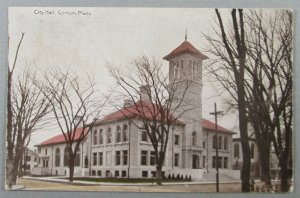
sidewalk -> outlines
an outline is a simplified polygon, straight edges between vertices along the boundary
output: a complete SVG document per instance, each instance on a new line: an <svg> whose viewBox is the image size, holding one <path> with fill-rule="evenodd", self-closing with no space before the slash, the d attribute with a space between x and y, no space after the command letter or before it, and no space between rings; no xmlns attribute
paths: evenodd
<svg viewBox="0 0 300 198"><path fill-rule="evenodd" d="M21 190L25 188L23 185L13 185L11 189L9 189L7 185L5 185L5 190L17 190Z"/></svg>
<svg viewBox="0 0 300 198"><path fill-rule="evenodd" d="M73 182L69 182L67 178L65 179L60 178L62 177L35 177L25 176L22 178L27 179L35 180L51 182L64 183L76 185L88 185L115 186L157 186L157 184L155 182L151 183L122 183L102 182L98 182L84 181L74 180ZM206 182L194 181L196 182L181 182L163 183L162 185L170 186L177 185L190 185L209 184L213 184L216 182L212 181ZM220 181L220 184L232 184L236 183L237 184L241 182L239 181Z"/></svg>

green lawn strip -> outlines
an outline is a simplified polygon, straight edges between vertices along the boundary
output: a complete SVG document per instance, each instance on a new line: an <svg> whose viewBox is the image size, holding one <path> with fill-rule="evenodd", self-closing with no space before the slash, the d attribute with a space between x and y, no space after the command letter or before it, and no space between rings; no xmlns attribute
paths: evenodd
<svg viewBox="0 0 300 198"><path fill-rule="evenodd" d="M116 183L155 183L156 181L156 179L140 179L134 178L130 179L124 178L87 178L77 177L79 178L74 178L74 180L81 181L98 182ZM163 182L170 183L180 182L184 182L184 180L166 179L165 179L161 181Z"/></svg>

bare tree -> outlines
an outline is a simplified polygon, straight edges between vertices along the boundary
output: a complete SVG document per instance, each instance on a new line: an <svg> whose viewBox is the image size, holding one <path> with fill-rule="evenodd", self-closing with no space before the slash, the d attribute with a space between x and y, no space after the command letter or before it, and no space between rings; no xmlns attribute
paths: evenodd
<svg viewBox="0 0 300 198"><path fill-rule="evenodd" d="M239 122L241 141L243 156L243 163L241 175L242 183L242 192L250 192L250 151L247 125L246 102L245 78L246 56L244 17L243 9L238 9L238 16L236 9L232 9L231 13L232 25L230 25L228 29L225 29L222 18L218 9L215 10L218 21L219 30L214 29L217 38L206 37L212 47L209 51L216 57L213 63L217 66L216 70L214 67L212 74L216 74L217 79L233 98L237 102L238 106Z"/></svg>
<svg viewBox="0 0 300 198"><path fill-rule="evenodd" d="M248 74L252 81L252 85L248 84L249 92L249 114L250 120L255 129L259 151L262 170L262 178L267 184L271 184L269 159L271 144L272 141L280 163L281 169L281 189L287 192L287 177L285 177L287 170L286 164L290 155L289 152L290 146L286 146L286 142L281 137L287 136L288 145L291 137L292 121L292 103L291 99L292 93L292 43L293 39L292 30L292 13L287 10L282 10L274 12L268 15L260 11L251 10L247 17L247 21L251 30L248 34L248 49L249 59ZM285 153L286 158L281 155Z"/></svg>
<svg viewBox="0 0 300 198"><path fill-rule="evenodd" d="M11 188L14 182L13 181L13 155L14 144L13 137L13 120L12 99L12 79L13 75L16 65L18 57L19 50L23 40L24 34L23 32L22 35L17 47L13 64L11 68L8 65L8 72L7 87L8 85L7 92L7 128L6 137L7 147L6 168L6 184L7 184L9 188Z"/></svg>
<svg viewBox="0 0 300 198"><path fill-rule="evenodd" d="M274 147L280 162L288 159L280 160L284 152L286 155L290 147L278 145L288 145L281 138L287 130L287 142L291 139L292 110L291 105L292 83L292 28L291 13L288 11L279 11L275 13L271 13L269 16L254 10L250 10L245 16L245 27L247 34L245 34L245 41L247 57L245 67L245 76L244 80L246 109L247 119L251 124L254 129L258 149L262 172L261 178L267 185L271 185L270 166L270 156L271 142L274 142ZM226 48L224 43L211 38L209 40L213 47L211 51L218 57L224 61L220 64L217 60L218 67L210 70L217 78L222 85L232 96L237 102L236 92L238 91L236 83L234 81L234 70L228 63L230 59L221 48ZM234 42L228 41L229 46L235 46L235 41L233 36L228 40L233 40ZM282 175L282 185L285 183ZM285 111L288 116L283 116Z"/></svg>
<svg viewBox="0 0 300 198"><path fill-rule="evenodd" d="M19 76L18 80L13 84L12 101L13 116L13 125L12 142L14 142L14 150L13 173L13 181L14 185L20 172L21 168L19 167L22 162L22 158L27 145L29 144L32 133L41 128L49 124L52 120L47 119L47 122L44 118L49 112L49 103L46 98L32 82L32 79L36 79L36 76L27 71L24 71L23 75Z"/></svg>
<svg viewBox="0 0 300 198"><path fill-rule="evenodd" d="M39 84L40 90L47 98L50 103L55 119L65 140L67 152L67 156L66 162L69 168L69 181L73 182L75 160L77 151L78 151L81 144L85 139L98 117L103 106L101 102L96 100L95 95L96 92L94 88L95 83L88 77L88 82L84 82L84 80L74 73L68 70L64 71L58 69L44 75L45 82Z"/></svg>
<svg viewBox="0 0 300 198"><path fill-rule="evenodd" d="M139 121L133 122L139 129L146 131L154 150L157 175L156 173L157 184L161 185L162 179L162 168L165 158L166 151L169 141L169 136L171 127L181 122L178 119L187 111L191 109L191 107L187 108L183 108L185 94L188 89L188 82L184 85L177 83L168 84L168 75L163 74L161 62L154 58L150 59L145 56L134 59L130 72L120 71L117 67L109 66L110 73L116 80L118 85L122 88L123 92L121 92L122 97L131 101L132 105L126 108L123 112L125 116L132 115Z"/></svg>

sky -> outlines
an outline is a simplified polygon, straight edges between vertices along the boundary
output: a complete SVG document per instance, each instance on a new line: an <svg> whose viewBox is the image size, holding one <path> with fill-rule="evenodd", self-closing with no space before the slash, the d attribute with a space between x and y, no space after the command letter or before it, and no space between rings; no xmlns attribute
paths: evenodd
<svg viewBox="0 0 300 198"><path fill-rule="evenodd" d="M133 59L143 55L157 58L162 60L163 66L167 72L168 62L161 59L166 55L181 44L184 40L186 29L188 41L208 57L211 55L204 52L208 45L203 34L212 35L212 26L215 22L215 13L213 9L187 8L65 8L41 8L20 8L14 7L9 9L9 63L12 64L15 52L22 32L26 33L20 50L14 78L21 74L25 67L42 71L55 67L70 68L80 74L86 74L93 75L96 83L96 88L105 94L112 86L115 81L110 77L105 65L112 64L126 67ZM208 113L214 110L214 101L222 109L226 96L220 96L215 85L210 82L210 76L203 76L202 110L204 118L213 121L214 117ZM30 147L35 145L61 132L54 128L48 129L44 128L38 131L33 135ZM227 113L219 118L218 124L236 132L237 118L236 114ZM228 16L230 10L222 10L223 16ZM204 61L204 67L209 67Z"/></svg>

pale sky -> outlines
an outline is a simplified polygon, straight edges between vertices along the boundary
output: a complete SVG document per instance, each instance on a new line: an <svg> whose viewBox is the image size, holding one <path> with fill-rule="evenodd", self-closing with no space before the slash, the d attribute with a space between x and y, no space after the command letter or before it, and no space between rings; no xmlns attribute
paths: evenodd
<svg viewBox="0 0 300 198"><path fill-rule="evenodd" d="M26 67L43 70L53 67L66 67L73 68L80 74L88 73L93 75L97 84L97 89L104 93L115 83L109 75L105 65L108 63L123 66L127 65L136 57L144 55L161 59L183 42L186 29L188 33L188 41L194 45L199 50L209 57L211 55L203 52L207 44L201 33L210 34L212 31L211 26L215 20L215 13L213 9L175 8L9 8L9 62L12 63L16 47L21 36L21 32L25 32L25 36L20 51L15 76L16 76ZM214 110L214 101L218 103L219 109L222 109L222 105L225 95L221 98L217 96L214 86L208 82L208 77L204 77L203 82L203 117L212 121L215 119L208 113ZM37 144L61 132L53 129L49 130L45 129L37 132L33 137L30 146ZM231 130L236 126L237 120L237 115L229 114L219 118L219 123L223 126ZM78 11L89 12L91 15L71 15L65 13L77 12ZM168 65L167 61L162 60L167 72ZM224 10L222 14L228 14L229 10ZM204 61L204 66L207 66Z"/></svg>

